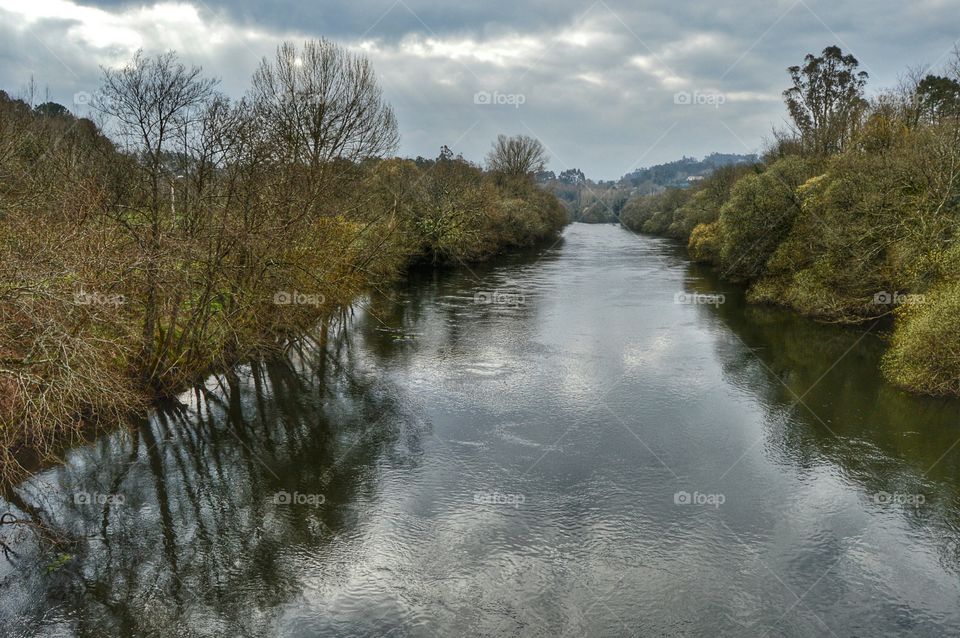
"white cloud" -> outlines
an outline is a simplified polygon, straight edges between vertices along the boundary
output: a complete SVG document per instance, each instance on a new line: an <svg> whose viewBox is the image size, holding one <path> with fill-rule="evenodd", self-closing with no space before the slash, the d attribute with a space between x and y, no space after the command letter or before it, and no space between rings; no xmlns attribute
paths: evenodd
<svg viewBox="0 0 960 638"><path fill-rule="evenodd" d="M274 38L266 33L232 24L225 17L203 12L195 5L181 2L166 2L109 10L79 5L68 0L34 0L28 3L17 0L0 0L0 10L11 14L11 19L5 20L7 28L19 33L28 32L52 52L81 53L82 59L71 56L65 60L68 65L72 62L112 65L121 64L140 48L150 51L174 49L188 56L211 57L228 45L245 45L260 44Z"/></svg>
<svg viewBox="0 0 960 638"><path fill-rule="evenodd" d="M502 67L512 67L525 66L544 50L544 43L536 37L516 35L480 41L468 38L452 37L445 38L429 37L425 38L419 35L410 35L402 40L398 48L400 53L422 58L449 60L467 63L475 62Z"/></svg>

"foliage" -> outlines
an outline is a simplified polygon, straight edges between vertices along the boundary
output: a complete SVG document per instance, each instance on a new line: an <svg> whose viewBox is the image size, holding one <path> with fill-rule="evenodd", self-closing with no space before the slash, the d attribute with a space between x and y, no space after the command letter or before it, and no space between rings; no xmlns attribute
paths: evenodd
<svg viewBox="0 0 960 638"><path fill-rule="evenodd" d="M820 56L806 55L803 66L792 66L787 69L793 85L783 93L786 105L802 144L807 152L816 155L823 155L843 150L856 131L867 104L862 95L868 74L857 70L859 63L853 55L844 55L838 46L827 46Z"/></svg>
<svg viewBox="0 0 960 638"><path fill-rule="evenodd" d="M633 228L645 233L658 234L668 234L675 221L682 215L682 208L687 201L690 195L689 191L678 189L669 189L660 193L640 198L634 198L628 201L621 214L621 223L629 228Z"/></svg>
<svg viewBox="0 0 960 638"><path fill-rule="evenodd" d="M921 117L930 122L939 122L946 118L960 116L960 82L956 79L928 74L916 86L917 104Z"/></svg>
<svg viewBox="0 0 960 638"><path fill-rule="evenodd" d="M800 199L797 189L808 178L810 171L809 163L798 157L789 157L778 161L759 174L748 174L737 181L730 191L730 197L721 209L719 218L720 240L720 265L724 275L736 280L753 280L765 272L768 260L789 232L800 209Z"/></svg>
<svg viewBox="0 0 960 638"><path fill-rule="evenodd" d="M960 396L960 281L952 281L939 285L925 294L921 303L902 305L897 312L897 324L890 348L884 358L883 369L888 378L904 388L929 394Z"/></svg>
<svg viewBox="0 0 960 638"><path fill-rule="evenodd" d="M716 263L719 258L719 247L718 222L702 223L695 226L691 232L688 242L688 252L695 261L703 263Z"/></svg>

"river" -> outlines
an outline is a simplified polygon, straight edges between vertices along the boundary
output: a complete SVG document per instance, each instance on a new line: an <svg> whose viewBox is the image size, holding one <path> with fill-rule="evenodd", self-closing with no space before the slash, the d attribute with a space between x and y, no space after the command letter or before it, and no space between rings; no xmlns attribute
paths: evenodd
<svg viewBox="0 0 960 638"><path fill-rule="evenodd" d="M777 309L746 306L742 291L688 261L675 245L609 225L573 224L555 246L476 267L418 274L388 293L372 295L324 333L295 343L285 360L247 365L211 380L130 429L70 450L61 465L45 469L6 495L2 506L31 525L0 525L8 557L0 559L0 622L4 635L55 636L888 636L960 635L960 402L911 397L883 383L878 372L884 326L826 327ZM40 550L55 536L60 548Z"/></svg>

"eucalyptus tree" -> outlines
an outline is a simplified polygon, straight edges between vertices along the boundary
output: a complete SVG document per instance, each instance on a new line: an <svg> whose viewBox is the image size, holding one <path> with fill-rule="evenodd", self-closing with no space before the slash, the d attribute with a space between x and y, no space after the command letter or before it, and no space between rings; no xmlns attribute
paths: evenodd
<svg viewBox="0 0 960 638"><path fill-rule="evenodd" d="M858 71L859 62L852 54L844 54L838 46L827 46L820 56L806 55L802 66L797 65L787 68L794 86L784 91L783 95L796 132L800 138L806 152L818 155L825 155L843 150L854 136L868 107L863 95L868 74L864 71Z"/></svg>

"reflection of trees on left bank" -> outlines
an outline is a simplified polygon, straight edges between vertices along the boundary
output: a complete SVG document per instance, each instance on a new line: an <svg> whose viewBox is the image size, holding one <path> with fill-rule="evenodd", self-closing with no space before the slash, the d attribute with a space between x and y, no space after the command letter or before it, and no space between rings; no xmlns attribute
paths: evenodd
<svg viewBox="0 0 960 638"><path fill-rule="evenodd" d="M51 632L85 635L185 635L188 626L224 635L262 635L282 606L303 593L296 571L331 543L356 543L356 500L375 497L372 467L388 458L391 449L402 445L405 464L419 459L419 421L400 395L357 362L357 349L340 321L332 327L293 344L285 360L250 364L211 379L126 432L103 438L68 453L65 464L43 471L5 495L4 509L25 523L0 527L11 552L0 570L0 621L12 635ZM56 545L43 539L61 538Z"/></svg>

